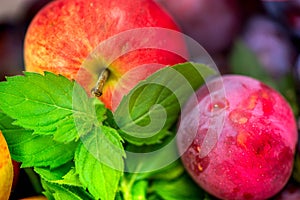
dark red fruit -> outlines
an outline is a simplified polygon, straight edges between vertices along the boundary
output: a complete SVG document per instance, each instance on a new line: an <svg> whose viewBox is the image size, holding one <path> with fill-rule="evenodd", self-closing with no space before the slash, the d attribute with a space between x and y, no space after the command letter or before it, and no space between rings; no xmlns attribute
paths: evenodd
<svg viewBox="0 0 300 200"><path fill-rule="evenodd" d="M248 77L235 75L227 75L220 78L216 78L197 91L197 101L190 100L184 108L178 130L178 147L185 167L195 181L208 192L221 199L267 199L279 192L286 184L292 172L294 154L297 141L297 130L294 115L288 103L279 93L257 80Z"/></svg>

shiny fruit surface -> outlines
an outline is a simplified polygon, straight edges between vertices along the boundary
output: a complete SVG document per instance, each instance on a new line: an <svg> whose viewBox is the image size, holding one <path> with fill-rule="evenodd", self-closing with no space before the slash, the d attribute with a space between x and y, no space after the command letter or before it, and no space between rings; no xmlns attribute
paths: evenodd
<svg viewBox="0 0 300 200"><path fill-rule="evenodd" d="M28 29L25 40L24 50L24 54L26 70L38 72L48 71L63 75L71 79L75 79L89 91L91 90L91 82L98 73L92 74L83 70L82 67L87 58L96 48L100 43L116 35L125 31L148 27L157 27L178 32L179 29L171 17L160 7L153 0L134 0L130 1L124 0L58 0L50 3L46 6L35 16ZM119 95L116 98L116 106L121 99L134 85L162 67L179 63L185 61L182 57L173 52L160 49L146 48L138 48L128 52L127 50L134 46L142 46L143 43L149 42L150 38L141 34L134 34L129 39L137 39L137 41L132 43L125 41L118 41L112 45L107 45L105 49L98 53L104 55L114 55L116 51L122 52L126 52L115 59L110 61L104 56L99 55L93 58L91 62L97 63L99 60L103 61L103 68L108 68L110 75L103 89L101 99L107 107L114 110L112 103L113 94L119 80L127 73L134 70L127 80L122 80L125 82L118 90ZM185 49L185 44L181 37L172 39L172 36L167 34L153 33L152 43L164 43L163 46L172 48L181 51Z"/></svg>
<svg viewBox="0 0 300 200"><path fill-rule="evenodd" d="M272 197L284 187L290 177L293 167L293 162L297 140L297 133L296 122L292 110L287 102L278 92L259 81L249 77L237 75L224 75L223 77L214 79L197 91L197 103L188 102L183 112L179 127L178 136L178 142L179 152L182 153L182 160L187 170L196 182L207 191L217 197L223 199L266 199ZM223 92L224 95L219 95Z"/></svg>

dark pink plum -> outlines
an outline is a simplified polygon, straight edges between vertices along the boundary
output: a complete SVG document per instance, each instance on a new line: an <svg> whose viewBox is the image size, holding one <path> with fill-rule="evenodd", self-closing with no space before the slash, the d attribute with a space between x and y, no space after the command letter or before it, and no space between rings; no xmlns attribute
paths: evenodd
<svg viewBox="0 0 300 200"><path fill-rule="evenodd" d="M190 99L183 110L178 129L177 139L179 152L186 169L194 180L205 190L218 198L227 199L253 200L270 198L280 191L286 184L291 175L297 139L297 131L295 119L291 108L284 98L278 92L257 80L249 77L237 75L223 75L225 76L213 79L197 91L197 100Z"/></svg>

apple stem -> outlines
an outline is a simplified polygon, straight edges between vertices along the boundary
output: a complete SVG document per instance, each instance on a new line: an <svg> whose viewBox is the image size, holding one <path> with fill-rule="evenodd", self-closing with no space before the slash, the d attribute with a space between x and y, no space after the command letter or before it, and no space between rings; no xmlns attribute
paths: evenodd
<svg viewBox="0 0 300 200"><path fill-rule="evenodd" d="M100 74L96 84L94 88L91 90L92 94L96 97L100 97L101 96L103 92L103 88L105 83L107 80L109 76L109 70L106 68L102 70Z"/></svg>

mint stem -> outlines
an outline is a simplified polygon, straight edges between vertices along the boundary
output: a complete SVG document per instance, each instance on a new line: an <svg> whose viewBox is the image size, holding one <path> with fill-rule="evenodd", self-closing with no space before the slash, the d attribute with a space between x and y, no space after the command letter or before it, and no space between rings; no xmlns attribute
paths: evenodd
<svg viewBox="0 0 300 200"><path fill-rule="evenodd" d="M122 177L121 186L121 191L123 195L124 200L133 200L133 197L131 191L134 183L137 177L138 173L134 173L129 179L129 182L124 175L123 179Z"/></svg>

